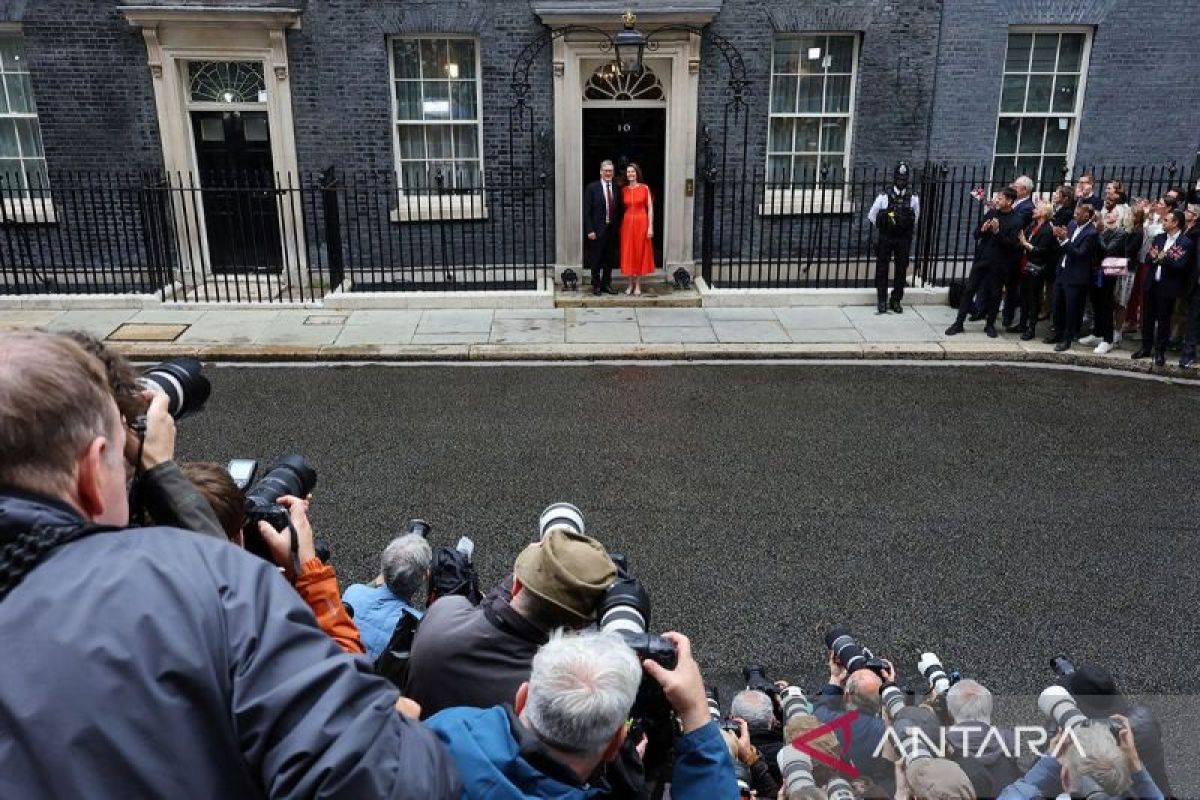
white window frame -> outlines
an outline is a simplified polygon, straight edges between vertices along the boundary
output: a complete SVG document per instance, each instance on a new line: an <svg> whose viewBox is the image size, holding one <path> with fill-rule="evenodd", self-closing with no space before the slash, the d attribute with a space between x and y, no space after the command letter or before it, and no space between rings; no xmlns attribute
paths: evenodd
<svg viewBox="0 0 1200 800"><path fill-rule="evenodd" d="M767 139L764 151L766 163L765 173L766 183L770 184L770 125L774 118L807 119L845 118L847 122L845 144L842 161L843 177L849 177L855 128L857 95L862 39L860 33L852 31L804 31L777 35L772 38L768 100ZM772 112L776 74L774 70L776 45L779 40L834 36L851 38L853 43L847 112L777 113ZM821 184L817 176L817 183L812 189L793 189L767 188L758 210L760 215L814 215L847 214L852 212L850 194L843 183ZM796 151L788 151L789 155L794 156ZM817 159L822 156L818 150Z"/></svg>
<svg viewBox="0 0 1200 800"><path fill-rule="evenodd" d="M997 98L996 126L993 132L992 156L989 166L989 177L994 178L995 164L998 155L996 149L1001 118L1010 118L1055 120L1065 117L1071 118L1073 123L1069 134L1065 158L1068 166L1074 165L1075 161L1080 127L1082 123L1082 112L1094 34L1094 28L1090 26L1070 25L1010 25L1006 34L1006 46L1000 74L1000 91ZM1039 34L1082 34L1084 39L1075 98L1075 107L1071 113L1053 112L1053 94L1051 98L1051 110L1047 112L1003 112L1003 88L1008 56L1008 39L1014 34L1027 34L1034 35ZM1056 76L1060 74L1057 70L1057 59L1059 54L1056 50L1056 70L1052 73L1034 73L1029 71L1011 74L1038 75L1050 74ZM1045 139L1043 135L1042 149L1036 154L1040 160L1045 158ZM1034 155L1015 153L1017 160L1023 155ZM1025 94L1028 103L1028 87Z"/></svg>
<svg viewBox="0 0 1200 800"><path fill-rule="evenodd" d="M481 187L484 183L482 67L480 41L478 36L455 34L427 33L388 36L387 49L391 116L390 121L393 144L393 160L398 190L398 206L390 212L391 222L486 219L488 215L485 203L486 193L479 195L448 194L440 195L410 195L405 193L401 166L399 129L401 125L473 125L476 131L477 155ZM476 120L401 121L398 116L394 46L396 42L407 40L468 40L474 42L476 105Z"/></svg>
<svg viewBox="0 0 1200 800"><path fill-rule="evenodd" d="M8 223L22 224L53 223L57 220L47 179L46 196L38 198L33 198L27 190L21 190L20 194L10 191L3 196L3 220ZM38 128L38 138L43 142L42 163L48 168L48 163L45 155L44 142L40 128L40 120L36 105L36 98L32 93L32 79L30 85L30 98L34 106L33 113L15 113L7 111L0 115L5 119L33 119ZM23 28L18 24L10 24L0 23L0 37L24 39ZM32 72L26 68L25 74L32 76ZM22 173L24 176L24 167L22 162Z"/></svg>

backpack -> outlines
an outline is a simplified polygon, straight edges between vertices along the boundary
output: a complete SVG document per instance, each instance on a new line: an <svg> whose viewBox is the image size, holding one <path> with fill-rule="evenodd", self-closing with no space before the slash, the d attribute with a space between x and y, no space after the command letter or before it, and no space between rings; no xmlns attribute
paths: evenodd
<svg viewBox="0 0 1200 800"><path fill-rule="evenodd" d="M447 547L439 547L434 550L430 571L429 590L426 607L430 606L440 597L451 595L463 595L474 605L478 605L482 598L477 573L468 555L460 550Z"/></svg>
<svg viewBox="0 0 1200 800"><path fill-rule="evenodd" d="M377 674L387 679L403 692L406 683L412 646L421 619L406 608L401 614L386 646L374 663L374 669Z"/></svg>

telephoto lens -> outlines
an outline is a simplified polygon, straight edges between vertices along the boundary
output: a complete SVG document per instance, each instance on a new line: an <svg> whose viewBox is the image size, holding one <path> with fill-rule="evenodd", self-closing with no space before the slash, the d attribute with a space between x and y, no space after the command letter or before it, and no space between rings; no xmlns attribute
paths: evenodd
<svg viewBox="0 0 1200 800"><path fill-rule="evenodd" d="M811 703L798 686L789 685L779 693L780 705L785 723L795 716L804 715L812 715L813 708Z"/></svg>
<svg viewBox="0 0 1200 800"><path fill-rule="evenodd" d="M1087 721L1088 717L1081 712L1075 700L1067 690L1060 686L1050 686L1045 689L1038 698L1038 708L1047 717L1053 720L1059 730L1067 730Z"/></svg>
<svg viewBox="0 0 1200 800"><path fill-rule="evenodd" d="M552 528L563 527L581 535L586 534L584 519L581 511L573 504L566 502L558 502L547 506L540 515L538 526L538 541L543 540Z"/></svg>
<svg viewBox="0 0 1200 800"><path fill-rule="evenodd" d="M428 540L433 526L423 519L417 518L406 520L404 527L404 533L409 534L416 533Z"/></svg>
<svg viewBox="0 0 1200 800"><path fill-rule="evenodd" d="M278 460L246 494L246 517L249 522L266 521L279 531L287 527L289 511L278 503L279 498L286 495L303 498L312 492L317 482L317 472L299 455L289 455Z"/></svg>
<svg viewBox="0 0 1200 800"><path fill-rule="evenodd" d="M743 674L746 684L746 688L750 690L757 690L772 696L777 693L777 689L773 683L767 679L765 668L761 665L752 663L745 666L743 670Z"/></svg>
<svg viewBox="0 0 1200 800"><path fill-rule="evenodd" d="M918 670L927 680L932 691L938 695L944 694L951 687L951 682L938 656L930 651L922 654L918 662Z"/></svg>
<svg viewBox="0 0 1200 800"><path fill-rule="evenodd" d="M834 655L835 659L849 672L854 672L867 666L867 662L871 657L870 651L858 644L851 634L847 625L837 625L827 631L824 638L826 646Z"/></svg>
<svg viewBox="0 0 1200 800"><path fill-rule="evenodd" d="M148 368L138 380L140 386L153 392L165 395L168 399L168 409L172 417L178 419L201 410L211 393L211 383L202 375L202 365L199 360L189 357L177 357Z"/></svg>
<svg viewBox="0 0 1200 800"><path fill-rule="evenodd" d="M826 786L825 790L828 800L857 800L857 796L854 791L851 785L846 779L838 777L830 780Z"/></svg>
<svg viewBox="0 0 1200 800"><path fill-rule="evenodd" d="M906 704L906 698L904 692L892 683L883 687L881 694L881 704L886 713L888 718L895 719L900 710L904 708Z"/></svg>
<svg viewBox="0 0 1200 800"><path fill-rule="evenodd" d="M789 744L779 750L777 756L777 762L782 780L782 784L788 797L792 797L807 787L815 787L815 782L813 778L811 757Z"/></svg>
<svg viewBox="0 0 1200 800"><path fill-rule="evenodd" d="M1051 659L1050 665L1054 673L1061 677L1066 677L1075 672L1075 668L1072 662L1064 656L1058 656Z"/></svg>
<svg viewBox="0 0 1200 800"><path fill-rule="evenodd" d="M722 719L719 700L719 692L717 687L714 685L706 687L706 695L710 718L714 721L720 723Z"/></svg>

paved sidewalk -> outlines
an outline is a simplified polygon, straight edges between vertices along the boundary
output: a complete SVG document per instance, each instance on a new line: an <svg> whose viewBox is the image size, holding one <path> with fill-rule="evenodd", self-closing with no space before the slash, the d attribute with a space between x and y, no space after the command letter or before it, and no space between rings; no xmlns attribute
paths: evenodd
<svg viewBox="0 0 1200 800"><path fill-rule="evenodd" d="M969 324L967 333L949 338L942 333L954 318L954 310L941 305L911 305L901 314L876 315L873 306L800 306L769 308L608 308L449 310L198 309L186 308L65 310L0 310L0 327L43 327L53 330L79 329L105 339L135 358L185 354L218 360L449 360L671 358L850 358L983 359L1072 363L1150 372L1150 362L1130 360L1132 341L1102 357L1079 345L1062 355L1038 340L1023 342L1013 333L989 340L982 332L982 323ZM1200 379L1200 370L1181 370L1171 364L1161 373Z"/></svg>

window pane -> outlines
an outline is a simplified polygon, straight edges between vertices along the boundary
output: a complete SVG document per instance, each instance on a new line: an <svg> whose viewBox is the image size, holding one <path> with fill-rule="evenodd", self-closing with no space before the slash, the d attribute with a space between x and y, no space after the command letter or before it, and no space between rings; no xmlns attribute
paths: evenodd
<svg viewBox="0 0 1200 800"><path fill-rule="evenodd" d="M817 181L818 157L814 156L798 156L793 159L793 182L798 183L813 183Z"/></svg>
<svg viewBox="0 0 1200 800"><path fill-rule="evenodd" d="M826 43L826 37L820 36L805 36L798 39L800 62L800 73L810 75L823 73L822 61L827 54Z"/></svg>
<svg viewBox="0 0 1200 800"><path fill-rule="evenodd" d="M0 159L0 192L6 193L19 190L23 185L23 175L20 161L16 159Z"/></svg>
<svg viewBox="0 0 1200 800"><path fill-rule="evenodd" d="M774 43L774 51L773 70L774 74L789 73L794 74L800 72L800 62L803 57L799 40L791 38L777 38Z"/></svg>
<svg viewBox="0 0 1200 800"><path fill-rule="evenodd" d="M805 76L798 79L797 111L801 113L821 113L823 106L822 101L824 78L820 76Z"/></svg>
<svg viewBox="0 0 1200 800"><path fill-rule="evenodd" d="M1056 79L1052 110L1071 112L1075 111L1075 102L1078 79L1077 75L1059 75Z"/></svg>
<svg viewBox="0 0 1200 800"><path fill-rule="evenodd" d="M476 78L475 63L475 41L467 39L456 39L449 42L450 67L447 76L451 78L472 79ZM457 72L457 76L452 73Z"/></svg>
<svg viewBox="0 0 1200 800"><path fill-rule="evenodd" d="M438 158L453 158L452 143L452 126L439 125L426 126L427 157L431 159Z"/></svg>
<svg viewBox="0 0 1200 800"><path fill-rule="evenodd" d="M846 129L848 125L848 119L825 119L822 123L822 135L821 152L826 153L835 153L840 154L844 153L846 140ZM841 161L839 156L838 162L840 166Z"/></svg>
<svg viewBox="0 0 1200 800"><path fill-rule="evenodd" d="M6 97L6 93L4 90L4 86L0 78L0 114L4 114L9 112L8 103Z"/></svg>
<svg viewBox="0 0 1200 800"><path fill-rule="evenodd" d="M1034 38L1030 72L1054 72L1057 58L1058 34L1054 33L1038 33Z"/></svg>
<svg viewBox="0 0 1200 800"><path fill-rule="evenodd" d="M404 121L419 120L423 119L422 110L421 83L417 81L398 81L395 83L397 96L397 119Z"/></svg>
<svg viewBox="0 0 1200 800"><path fill-rule="evenodd" d="M1071 122L1069 118L1062 117L1048 120L1044 148L1044 153L1061 154L1067 154Z"/></svg>
<svg viewBox="0 0 1200 800"><path fill-rule="evenodd" d="M1008 47L1005 66L1005 72L1022 72L1028 69L1030 50L1033 38L1031 34L1023 33L1009 34Z"/></svg>
<svg viewBox="0 0 1200 800"><path fill-rule="evenodd" d="M830 183L841 183L844 178L844 163L842 154L838 154L830 156L822 156L819 165L821 171L821 180Z"/></svg>
<svg viewBox="0 0 1200 800"><path fill-rule="evenodd" d="M16 35L5 35L0 37L0 68L7 72L18 71L24 71L26 67L24 62L23 43L21 37Z"/></svg>
<svg viewBox="0 0 1200 800"><path fill-rule="evenodd" d="M790 163L791 159L787 156L770 156L768 159L768 170L767 177L770 182L790 182Z"/></svg>
<svg viewBox="0 0 1200 800"><path fill-rule="evenodd" d="M1029 88L1026 107L1026 111L1032 113L1043 113L1049 111L1053 84L1053 76L1047 75L1031 75L1029 79Z"/></svg>
<svg viewBox="0 0 1200 800"><path fill-rule="evenodd" d="M1018 153L1041 153L1046 120L1042 118L1026 118L1022 120L1019 148Z"/></svg>
<svg viewBox="0 0 1200 800"><path fill-rule="evenodd" d="M35 113L35 109L32 96L32 91L28 74L7 74L4 79L6 83L8 92L8 101L11 113Z"/></svg>
<svg viewBox="0 0 1200 800"><path fill-rule="evenodd" d="M261 142L269 141L268 126L268 120L264 117L249 117L244 120L243 134L246 141Z"/></svg>
<svg viewBox="0 0 1200 800"><path fill-rule="evenodd" d="M457 188L468 189L479 188L482 184L478 163L476 162L456 162L455 168L453 185Z"/></svg>
<svg viewBox="0 0 1200 800"><path fill-rule="evenodd" d="M449 83L444 81L424 81L421 84L423 93L422 108L424 119L449 119L451 110Z"/></svg>
<svg viewBox="0 0 1200 800"><path fill-rule="evenodd" d="M1020 118L1012 117L1001 117L998 126L995 150L996 154L1010 154L1016 152L1020 125Z"/></svg>
<svg viewBox="0 0 1200 800"><path fill-rule="evenodd" d="M20 156L17 137L15 120L9 119L0 119L0 158L16 158Z"/></svg>
<svg viewBox="0 0 1200 800"><path fill-rule="evenodd" d="M1040 180L1044 185L1051 186L1057 184L1061 184L1064 180L1066 161L1065 156L1049 156L1043 159Z"/></svg>
<svg viewBox="0 0 1200 800"><path fill-rule="evenodd" d="M1028 176L1036 182L1038 176L1041 158L1038 156L1018 156L1016 170L1018 175L1023 176Z"/></svg>
<svg viewBox="0 0 1200 800"><path fill-rule="evenodd" d="M476 158L478 154L478 145L477 130L476 126L458 125L453 128L455 154L457 158Z"/></svg>
<svg viewBox="0 0 1200 800"><path fill-rule="evenodd" d="M401 181L406 190L413 191L426 188L426 172L424 162L406 162L401 164Z"/></svg>
<svg viewBox="0 0 1200 800"><path fill-rule="evenodd" d="M1066 33L1062 35L1057 68L1059 72L1077 72L1081 70L1083 50L1085 39L1084 34L1076 33Z"/></svg>
<svg viewBox="0 0 1200 800"><path fill-rule="evenodd" d="M425 159L424 126L418 125L400 125L398 129L399 146L401 159Z"/></svg>
<svg viewBox="0 0 1200 800"><path fill-rule="evenodd" d="M796 120L796 127L795 148L796 152L803 152L814 153L819 152L820 118L803 118Z"/></svg>
<svg viewBox="0 0 1200 800"><path fill-rule="evenodd" d="M1003 157L997 156L993 163L993 175L992 179L994 183L998 183L1009 184L1016 176L1015 159L1008 157Z"/></svg>
<svg viewBox="0 0 1200 800"><path fill-rule="evenodd" d="M400 79L420 79L420 45L419 40L411 39L398 39L393 41L394 63L395 78Z"/></svg>
<svg viewBox="0 0 1200 800"><path fill-rule="evenodd" d="M225 141L224 123L221 118L209 117L204 117L200 119L200 132L201 140L205 142L221 142Z"/></svg>
<svg viewBox="0 0 1200 800"><path fill-rule="evenodd" d="M446 40L422 39L420 43L422 77L426 80L435 79L444 79L448 77L448 53Z"/></svg>
<svg viewBox="0 0 1200 800"><path fill-rule="evenodd" d="M24 160L27 185L31 188L31 197L36 198L48 197L49 184L47 170L44 160L39 159L35 160Z"/></svg>
<svg viewBox="0 0 1200 800"><path fill-rule="evenodd" d="M458 81L450 84L452 96L452 118L462 120L473 120L477 118L476 97L476 85L474 81Z"/></svg>
<svg viewBox="0 0 1200 800"><path fill-rule="evenodd" d="M793 113L796 109L796 78L788 76L773 78L771 105L771 113Z"/></svg>
<svg viewBox="0 0 1200 800"><path fill-rule="evenodd" d="M772 152L792 152L793 119L787 118L773 118L770 120L769 131L768 150Z"/></svg>
<svg viewBox="0 0 1200 800"><path fill-rule="evenodd" d="M826 88L826 113L848 113L850 109L851 76L832 76L827 79Z"/></svg>
<svg viewBox="0 0 1200 800"><path fill-rule="evenodd" d="M854 37L846 36L830 36L829 41L829 55L831 56L829 72L842 73L850 73L853 69L853 57Z"/></svg>
<svg viewBox="0 0 1200 800"><path fill-rule="evenodd" d="M1023 75L1010 76L1006 75L1003 81L1003 89L1001 107L1001 112L1020 112L1024 110L1025 91L1027 78Z"/></svg>

